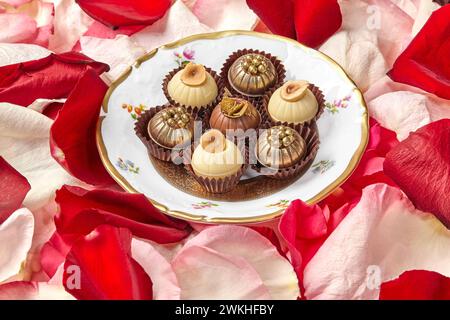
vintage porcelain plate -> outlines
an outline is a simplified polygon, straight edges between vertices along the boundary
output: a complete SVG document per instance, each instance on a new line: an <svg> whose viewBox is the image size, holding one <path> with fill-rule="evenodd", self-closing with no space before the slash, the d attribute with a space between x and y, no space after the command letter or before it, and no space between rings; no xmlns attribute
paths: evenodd
<svg viewBox="0 0 450 320"><path fill-rule="evenodd" d="M101 158L110 175L128 192L137 192L145 194L152 203L166 214L187 220L208 223L247 223L262 222L279 216L292 200L301 199L310 203L314 203L324 198L347 179L359 162L368 141L368 113L362 94L338 64L324 54L304 46L293 40L273 35L244 31L226 31L224 32L195 35L164 46L154 50L141 58L121 76L111 87L104 100L103 111L98 124L97 142ZM139 115L140 110L130 110L121 106L125 103L137 106L153 107L167 102L161 88L164 75L185 61L194 61L208 66L219 72L223 63L232 52L243 48L251 48L266 51L278 57L285 65L287 72L286 79L306 79L321 88L327 101L326 109L318 122L321 144L317 155L312 165L302 177L284 189L258 199L237 201L214 201L191 195L178 189L164 179L156 170L149 158L145 147L134 133L135 118Z"/></svg>

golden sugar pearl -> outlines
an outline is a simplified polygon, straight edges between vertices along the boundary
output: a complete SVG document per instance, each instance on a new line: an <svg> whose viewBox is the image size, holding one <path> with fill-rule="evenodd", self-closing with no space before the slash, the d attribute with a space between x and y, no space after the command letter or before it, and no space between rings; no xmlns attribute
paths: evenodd
<svg viewBox="0 0 450 320"><path fill-rule="evenodd" d="M291 136L287 136L282 139L282 144L287 147L288 146L293 142L293 138Z"/></svg>
<svg viewBox="0 0 450 320"><path fill-rule="evenodd" d="M180 120L180 114L178 113L176 113L173 115L173 119L177 121Z"/></svg>
<svg viewBox="0 0 450 320"><path fill-rule="evenodd" d="M161 112L163 113L161 114L163 119L166 120L168 120L170 118L170 114L169 113L164 111L165 112Z"/></svg>
<svg viewBox="0 0 450 320"><path fill-rule="evenodd" d="M185 126L186 124L181 118L177 123L180 128L186 127Z"/></svg>
<svg viewBox="0 0 450 320"><path fill-rule="evenodd" d="M255 58L261 61L265 58L261 55L254 55L257 57Z"/></svg>
<svg viewBox="0 0 450 320"><path fill-rule="evenodd" d="M286 136L284 132L280 130L278 134L278 138L281 140L282 139L286 137L284 136Z"/></svg>
<svg viewBox="0 0 450 320"><path fill-rule="evenodd" d="M247 70L249 68L250 64L246 61L245 60L242 64L242 68L245 70Z"/></svg>
<svg viewBox="0 0 450 320"><path fill-rule="evenodd" d="M254 58L252 61L252 64L256 66L259 66L260 62L258 59Z"/></svg>
<svg viewBox="0 0 450 320"><path fill-rule="evenodd" d="M285 134L288 136L292 136L293 134L292 130L288 128L285 129Z"/></svg>
<svg viewBox="0 0 450 320"><path fill-rule="evenodd" d="M258 68L258 72L263 73L267 72L266 71L266 67L262 65L259 65Z"/></svg>
<svg viewBox="0 0 450 320"><path fill-rule="evenodd" d="M167 120L167 124L172 127L173 127L175 126L177 122L172 118L170 118Z"/></svg>
<svg viewBox="0 0 450 320"><path fill-rule="evenodd" d="M174 110L177 110L175 111L182 114L185 113L185 109L182 107L178 107Z"/></svg>
<svg viewBox="0 0 450 320"><path fill-rule="evenodd" d="M257 68L255 66L251 65L252 66L249 66L248 70L250 74L255 75L258 73Z"/></svg>
<svg viewBox="0 0 450 320"><path fill-rule="evenodd" d="M190 121L190 117L185 113L183 115L182 113L181 119L184 123L188 123Z"/></svg>

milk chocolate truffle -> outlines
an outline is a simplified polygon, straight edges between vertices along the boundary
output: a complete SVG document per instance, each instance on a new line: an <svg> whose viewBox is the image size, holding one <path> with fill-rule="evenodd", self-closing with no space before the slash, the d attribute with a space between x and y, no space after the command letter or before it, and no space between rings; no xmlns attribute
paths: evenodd
<svg viewBox="0 0 450 320"><path fill-rule="evenodd" d="M259 125L261 121L261 117L258 111L253 104L246 100L241 98L231 97L224 97L220 103L214 108L210 118L210 124L211 128L220 130L225 135L227 130L236 130L241 129L244 131L251 128L256 129Z"/></svg>
<svg viewBox="0 0 450 320"><path fill-rule="evenodd" d="M218 94L218 86L213 77L205 68L203 65L190 62L181 70L176 73L168 83L167 88L168 93L175 102L188 107L204 107L213 102L216 98Z"/></svg>
<svg viewBox="0 0 450 320"><path fill-rule="evenodd" d="M155 143L164 148L177 150L182 148L191 142L193 135L193 120L191 115L182 107L168 107L155 114L148 123L148 132L149 136Z"/></svg>
<svg viewBox="0 0 450 320"><path fill-rule="evenodd" d="M297 124L306 122L314 118L318 112L319 107L318 102L315 96L309 88L309 83L306 81L301 80L297 81L288 81L274 92L269 101L267 110L271 118L276 121L282 122L286 122L290 124Z"/></svg>
<svg viewBox="0 0 450 320"><path fill-rule="evenodd" d="M263 55L254 53L249 53L240 57L233 63L228 72L228 80L231 86L238 92L244 95L255 97L263 95L266 91L276 83L277 79L277 75L275 67L269 59Z"/></svg>
<svg viewBox="0 0 450 320"><path fill-rule="evenodd" d="M199 145L194 150L191 161L191 165L193 170L196 175L205 178L223 179L235 175L241 170L244 163L244 158L238 147L224 136L220 131L213 129L202 135Z"/></svg>
<svg viewBox="0 0 450 320"><path fill-rule="evenodd" d="M264 166L275 169L282 169L290 167L300 162L304 158L306 151L306 144L304 140L297 131L285 126L276 126L268 129L263 132L258 139L256 149L256 154L259 162Z"/></svg>

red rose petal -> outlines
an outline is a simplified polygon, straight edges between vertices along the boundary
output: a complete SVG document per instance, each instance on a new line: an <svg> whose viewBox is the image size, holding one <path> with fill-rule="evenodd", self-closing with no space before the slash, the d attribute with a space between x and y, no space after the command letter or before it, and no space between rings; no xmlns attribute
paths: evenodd
<svg viewBox="0 0 450 320"><path fill-rule="evenodd" d="M292 0L267 1L268 0L247 0L248 5L260 18L272 33L277 34L295 39L296 33L295 34L294 15L294 4Z"/></svg>
<svg viewBox="0 0 450 320"><path fill-rule="evenodd" d="M423 211L433 213L448 229L450 225L450 175L450 119L444 119L427 125L410 134L408 138L403 141L389 152L384 163L384 172L402 189L417 208Z"/></svg>
<svg viewBox="0 0 450 320"><path fill-rule="evenodd" d="M399 278L382 284L380 290L380 300L450 300L450 279L436 272L421 270L405 271Z"/></svg>
<svg viewBox="0 0 450 320"><path fill-rule="evenodd" d="M11 65L0 67L0 101L27 106L39 98L52 99L66 98L72 90L80 78L88 68L92 68L98 75L109 70L108 65L95 61L80 53L72 52L60 54L61 55L52 54L42 59Z"/></svg>
<svg viewBox="0 0 450 320"><path fill-rule="evenodd" d="M450 5L446 5L433 13L424 26L407 48L397 59L388 75L395 81L418 87L424 90L446 99L450 99L450 61L449 57L450 47Z"/></svg>
<svg viewBox="0 0 450 320"><path fill-rule="evenodd" d="M332 212L345 205L351 203L358 203L362 194L362 189L371 184L380 183L385 183L395 187L395 183L387 176L383 173L383 164L386 153L399 143L394 132L380 126L372 117L370 120L370 135L368 144L365 152L359 164L348 180L338 189L320 203L320 206L327 205Z"/></svg>
<svg viewBox="0 0 450 320"><path fill-rule="evenodd" d="M322 209L318 205L310 206L300 200L295 200L290 205L281 218L279 224L279 229L280 233L286 242L291 256L292 263L299 279L303 279L303 268L312 256L309 249L317 246L315 241L327 235L327 221L329 214L328 208Z"/></svg>
<svg viewBox="0 0 450 320"><path fill-rule="evenodd" d="M276 233L273 229L269 227L259 226L249 226L249 227L268 239L277 249L280 255L285 256L285 254L282 249L279 239Z"/></svg>
<svg viewBox="0 0 450 320"><path fill-rule="evenodd" d="M295 25L297 40L302 43L311 47L317 47L327 40L331 36L341 27L342 21L342 17L339 4L337 0L295 0ZM273 3L278 4L278 2Z"/></svg>
<svg viewBox="0 0 450 320"><path fill-rule="evenodd" d="M0 224L4 222L14 211L21 207L22 203L31 187L26 178L18 172L1 157L0 158Z"/></svg>
<svg viewBox="0 0 450 320"><path fill-rule="evenodd" d="M0 285L0 300L31 300L35 299L38 294L38 287L36 283L25 281L12 281L14 282L5 283Z"/></svg>
<svg viewBox="0 0 450 320"><path fill-rule="evenodd" d="M52 155L59 164L75 177L85 182L93 185L102 186L115 185L115 182L106 171L102 163L97 149L95 136L96 130L96 125L98 118L102 101L107 90L107 86L99 77L93 69L88 69L81 77L62 108L59 112L51 128L50 146Z"/></svg>
<svg viewBox="0 0 450 320"><path fill-rule="evenodd" d="M100 224L109 224L114 226L128 228L135 236L161 243L170 243L177 242L188 236L190 232L190 227L186 222L170 218L163 214L152 205L144 195L127 193L108 190L98 190L89 191L76 187L65 186L56 192L56 201L60 207L60 211L55 218L57 229L60 234L87 234Z"/></svg>
<svg viewBox="0 0 450 320"><path fill-rule="evenodd" d="M40 262L43 269L50 279L52 278L56 272L58 268L64 261L67 255L71 248L71 246L67 244L58 232L55 232L49 240L49 241L44 244L40 252Z"/></svg>
<svg viewBox="0 0 450 320"><path fill-rule="evenodd" d="M98 0L94 1L88 0L76 0L76 1L84 11L96 20L110 27L116 27L134 25L150 25L162 17L170 7L172 2L171 0L154 0L150 1L146 0Z"/></svg>
<svg viewBox="0 0 450 320"><path fill-rule="evenodd" d="M63 278L63 283L67 291L78 299L134 299L139 300L152 299L152 284L151 280L144 270L131 256L131 234L128 230L104 225L97 228L91 233L77 241L73 246L68 255L64 266L65 270ZM77 275L77 268L79 267L80 285L78 288L74 280Z"/></svg>

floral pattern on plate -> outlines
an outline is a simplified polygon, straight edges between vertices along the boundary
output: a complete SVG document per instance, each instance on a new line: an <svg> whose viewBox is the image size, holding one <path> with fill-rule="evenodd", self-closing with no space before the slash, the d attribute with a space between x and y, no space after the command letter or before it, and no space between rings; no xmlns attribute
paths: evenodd
<svg viewBox="0 0 450 320"><path fill-rule="evenodd" d="M317 173L322 174L327 171L335 165L335 161L331 160L322 160L312 165L313 171L313 173Z"/></svg>
<svg viewBox="0 0 450 320"><path fill-rule="evenodd" d="M341 99L334 100L333 103L327 102L326 101L325 106L326 110L332 114L340 113L338 112L340 111L338 110L347 108L348 104L351 99L351 95L348 95Z"/></svg>
<svg viewBox="0 0 450 320"><path fill-rule="evenodd" d="M220 205L207 201L203 201L195 204L192 204L192 207L195 209L203 209L208 208L217 207Z"/></svg>
<svg viewBox="0 0 450 320"><path fill-rule="evenodd" d="M194 60L195 56L195 51L188 48L184 48L183 52L181 54L177 51L174 52L174 56L177 58L175 60L180 67L185 65Z"/></svg>
<svg viewBox="0 0 450 320"><path fill-rule="evenodd" d="M143 104L139 104L139 106L134 107L130 104L124 103L122 105L122 109L126 110L130 115L132 119L137 120L140 115L147 109Z"/></svg>
<svg viewBox="0 0 450 320"><path fill-rule="evenodd" d="M135 174L139 174L139 172L140 168L133 163L132 161L128 160L123 160L123 159L119 157L116 163L119 168L123 171L130 172Z"/></svg>

